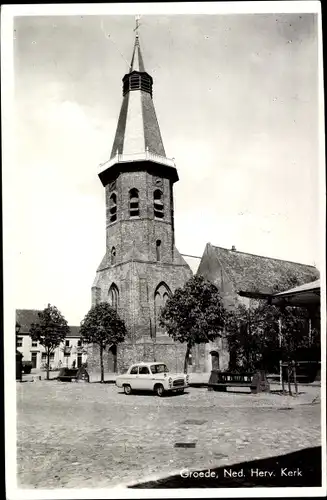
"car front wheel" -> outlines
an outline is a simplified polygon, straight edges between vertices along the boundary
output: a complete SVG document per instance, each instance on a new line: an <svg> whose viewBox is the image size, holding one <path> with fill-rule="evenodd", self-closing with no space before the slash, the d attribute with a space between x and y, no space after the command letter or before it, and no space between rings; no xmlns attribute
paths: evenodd
<svg viewBox="0 0 327 500"><path fill-rule="evenodd" d="M161 384L157 384L159 385L156 385L154 389L157 396L162 397L164 394L164 388Z"/></svg>
<svg viewBox="0 0 327 500"><path fill-rule="evenodd" d="M132 392L131 386L129 385L124 385L124 392L126 395L130 395Z"/></svg>

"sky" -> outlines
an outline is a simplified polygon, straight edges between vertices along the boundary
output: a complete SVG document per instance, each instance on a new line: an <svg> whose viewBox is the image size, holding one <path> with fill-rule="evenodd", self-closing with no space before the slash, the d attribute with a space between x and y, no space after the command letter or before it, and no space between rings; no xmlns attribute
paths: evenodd
<svg viewBox="0 0 327 500"><path fill-rule="evenodd" d="M213 15L145 15L141 17L140 42L146 69L154 79L154 103L167 156L175 158L180 180L174 185L176 246L181 253L201 256L207 243L246 252L319 266L321 235L319 231L319 172L318 67L317 20L313 14ZM22 16L14 19L14 80L15 130L14 195L11 207L12 260L15 268L15 307L43 309L49 303L57 306L70 324L79 324L91 306L91 288L97 268L105 252L105 208L104 189L97 175L99 164L109 159L122 99L122 78L127 71L133 50L135 20L133 15L76 16Z"/></svg>

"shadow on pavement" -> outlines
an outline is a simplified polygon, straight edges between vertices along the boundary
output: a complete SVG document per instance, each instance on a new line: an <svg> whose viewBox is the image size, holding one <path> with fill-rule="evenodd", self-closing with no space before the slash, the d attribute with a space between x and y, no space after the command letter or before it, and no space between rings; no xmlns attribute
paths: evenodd
<svg viewBox="0 0 327 500"><path fill-rule="evenodd" d="M117 393L119 395L123 395L130 398L134 396L142 396L155 397L159 397L152 391L147 391L137 390L139 391L133 390L133 391L130 395L126 396L123 390L120 389ZM168 392L161 396L161 399L165 399L175 397L182 397L190 393L187 390L183 392L185 393L179 393L175 391Z"/></svg>
<svg viewBox="0 0 327 500"><path fill-rule="evenodd" d="M183 476L177 475L153 481L132 485L128 488L168 488L236 488L259 487L318 487L322 485L322 477L321 466L322 462L321 447L313 447L284 455L272 457L265 459L246 462L215 468L198 471L190 477L185 477L187 473L182 472ZM204 477L205 472L209 477Z"/></svg>

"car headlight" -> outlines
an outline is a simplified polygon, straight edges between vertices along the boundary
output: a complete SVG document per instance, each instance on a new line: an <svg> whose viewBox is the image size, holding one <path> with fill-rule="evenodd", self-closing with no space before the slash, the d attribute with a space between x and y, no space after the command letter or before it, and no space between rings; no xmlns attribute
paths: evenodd
<svg viewBox="0 0 327 500"><path fill-rule="evenodd" d="M189 375L186 375L186 379L184 380L186 380L186 384L190 383L189 382Z"/></svg>
<svg viewBox="0 0 327 500"><path fill-rule="evenodd" d="M172 385L172 379L170 376L168 380L169 385Z"/></svg>

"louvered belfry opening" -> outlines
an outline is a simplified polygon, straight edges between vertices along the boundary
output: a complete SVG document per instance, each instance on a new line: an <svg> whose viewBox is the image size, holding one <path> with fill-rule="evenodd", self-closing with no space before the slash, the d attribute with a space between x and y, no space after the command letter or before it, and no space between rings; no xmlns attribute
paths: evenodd
<svg viewBox="0 0 327 500"><path fill-rule="evenodd" d="M123 96L125 96L127 92L136 90L140 90L144 91L148 93L152 96L152 88L153 80L151 76L144 72L133 71L133 72L128 74L124 76L123 81Z"/></svg>
<svg viewBox="0 0 327 500"><path fill-rule="evenodd" d="M130 190L129 195L130 201L129 199L129 204L130 218L137 217L139 217L139 193L137 189L135 188L134 188Z"/></svg>
<svg viewBox="0 0 327 500"><path fill-rule="evenodd" d="M160 218L160 219L164 218L164 209L162 192L159 189L154 191L154 214L155 218Z"/></svg>

